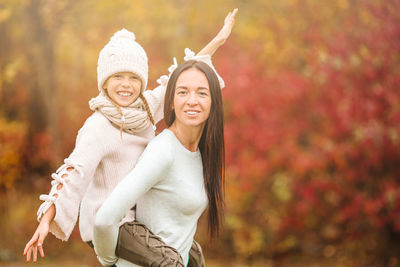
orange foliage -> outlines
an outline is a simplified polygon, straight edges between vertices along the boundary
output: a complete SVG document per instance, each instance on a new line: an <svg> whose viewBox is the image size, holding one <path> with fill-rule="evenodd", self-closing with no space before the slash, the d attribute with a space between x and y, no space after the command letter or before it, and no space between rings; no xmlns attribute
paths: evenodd
<svg viewBox="0 0 400 267"><path fill-rule="evenodd" d="M388 267L389 258L400 253L396 241L400 232L400 14L400 0L343 0L329 1L311 0L253 1L225 0L218 2L218 9L215 1L135 1L119 0L51 1L37 0L39 20L29 21L29 1L7 1L0 11L0 33L8 38L0 38L0 98L3 104L0 108L0 187L12 187L25 165L28 173L43 173L43 169L71 152L77 130L90 112L86 102L96 94L96 62L99 50L115 30L125 27L135 32L137 39L147 50L150 67L150 85L165 72L174 55L181 61L184 46L197 50L217 31L227 8L240 7L232 38L215 54L214 63L228 86L223 92L225 102L227 174L227 203L226 222L217 256L222 251L230 251L226 255L243 259L284 256L295 252L314 257L342 259L351 255L358 261L353 266L369 265L369 255L382 255ZM35 92L40 91L48 73L39 70L32 59L43 55L54 69L53 85L41 99ZM49 42L41 43L41 39L28 39L24 33L32 30L31 25L41 26ZM53 53L41 54L39 47L51 44ZM377 241L365 243L372 236ZM52 149L58 141L59 150ZM36 123L29 119L33 113Z"/></svg>
<svg viewBox="0 0 400 267"><path fill-rule="evenodd" d="M25 125L20 123L14 122L8 122L0 117L0 141L1 145L0 150L0 188L11 188L16 180L21 177L21 175L23 172L23 158L25 146L26 133L26 129Z"/></svg>

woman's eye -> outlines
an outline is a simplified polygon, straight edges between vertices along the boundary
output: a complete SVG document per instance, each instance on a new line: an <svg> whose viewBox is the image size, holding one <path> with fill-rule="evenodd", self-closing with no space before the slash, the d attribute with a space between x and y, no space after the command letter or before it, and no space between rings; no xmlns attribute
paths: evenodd
<svg viewBox="0 0 400 267"><path fill-rule="evenodd" d="M119 78L122 76L118 74L116 74L112 77Z"/></svg>
<svg viewBox="0 0 400 267"><path fill-rule="evenodd" d="M138 78L139 77L133 76L129 77L133 80L137 80Z"/></svg>
<svg viewBox="0 0 400 267"><path fill-rule="evenodd" d="M199 94L202 96L207 96L208 95L207 92L200 92Z"/></svg>

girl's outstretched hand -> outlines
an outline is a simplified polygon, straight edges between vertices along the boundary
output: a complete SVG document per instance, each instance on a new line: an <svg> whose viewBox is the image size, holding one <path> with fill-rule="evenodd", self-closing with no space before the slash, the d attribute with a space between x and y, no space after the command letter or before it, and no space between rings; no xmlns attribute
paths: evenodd
<svg viewBox="0 0 400 267"><path fill-rule="evenodd" d="M235 16L238 10L236 7L232 12L229 12L225 19L224 24L222 28L214 38L202 49L200 51L197 55L208 55L212 56L218 48L222 45L223 45L230 35L235 21Z"/></svg>
<svg viewBox="0 0 400 267"><path fill-rule="evenodd" d="M231 33L232 29L234 25L235 20L235 16L238 10L238 8L235 8L233 11L229 12L224 21L224 25L218 34L217 33L216 39L223 43L222 44L227 40Z"/></svg>
<svg viewBox="0 0 400 267"><path fill-rule="evenodd" d="M49 231L49 223L46 221L42 220L39 224L35 232L30 241L26 244L23 255L25 256L26 254L26 261L30 263L31 257L32 255L33 257L33 262L37 262L37 253L39 249L40 257L44 258L43 242L47 235Z"/></svg>
<svg viewBox="0 0 400 267"><path fill-rule="evenodd" d="M50 224L54 218L56 213L56 209L54 204L50 206L42 217L38 226L35 232L30 241L26 244L23 255L25 256L26 254L26 261L30 263L31 256L33 256L33 262L37 262L37 251L39 250L40 255L43 259L44 257L43 242L47 235L48 235L50 227Z"/></svg>

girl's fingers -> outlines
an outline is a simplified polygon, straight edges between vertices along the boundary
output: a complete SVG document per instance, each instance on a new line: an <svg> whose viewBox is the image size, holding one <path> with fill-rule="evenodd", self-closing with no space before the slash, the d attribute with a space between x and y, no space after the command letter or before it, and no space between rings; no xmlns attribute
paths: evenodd
<svg viewBox="0 0 400 267"><path fill-rule="evenodd" d="M228 16L225 22L225 24L233 24L235 15L236 14L236 10L235 12L234 10L232 14L231 11L229 17Z"/></svg>
<svg viewBox="0 0 400 267"><path fill-rule="evenodd" d="M238 10L237 8L235 9L234 9L232 13L230 18L232 19L230 20L234 20L236 14Z"/></svg>
<svg viewBox="0 0 400 267"><path fill-rule="evenodd" d="M33 262L36 262L37 260L37 248L36 244L33 248Z"/></svg>
<svg viewBox="0 0 400 267"><path fill-rule="evenodd" d="M238 10L238 8L235 8L233 11L229 12L224 21L224 24L233 23L234 21L235 16Z"/></svg>
<svg viewBox="0 0 400 267"><path fill-rule="evenodd" d="M227 16L226 16L224 20L224 24L225 24L229 21L231 13L230 11Z"/></svg>
<svg viewBox="0 0 400 267"><path fill-rule="evenodd" d="M39 251L39 252L42 258L44 257L43 244L44 240L46 236L47 235L43 233L41 234L40 235L38 241L38 245L37 243Z"/></svg>
<svg viewBox="0 0 400 267"><path fill-rule="evenodd" d="M24 251L24 255L26 255L32 244L31 243L32 240L28 242L25 247Z"/></svg>
<svg viewBox="0 0 400 267"><path fill-rule="evenodd" d="M232 16L234 17L236 14L238 10L238 8L235 8L233 11Z"/></svg>
<svg viewBox="0 0 400 267"><path fill-rule="evenodd" d="M30 246L27 252L27 256L26 261L29 262L31 258L31 252L32 248Z"/></svg>
<svg viewBox="0 0 400 267"><path fill-rule="evenodd" d="M24 255L25 255L30 247L36 242L37 238L37 233L35 233L31 239L26 245L24 251Z"/></svg>
<svg viewBox="0 0 400 267"><path fill-rule="evenodd" d="M28 246L29 242L28 242L25 247L23 253L24 257L26 255L28 248Z"/></svg>
<svg viewBox="0 0 400 267"><path fill-rule="evenodd" d="M44 254L43 246L41 244L39 247L38 245L39 252L41 257L44 258L45 255Z"/></svg>

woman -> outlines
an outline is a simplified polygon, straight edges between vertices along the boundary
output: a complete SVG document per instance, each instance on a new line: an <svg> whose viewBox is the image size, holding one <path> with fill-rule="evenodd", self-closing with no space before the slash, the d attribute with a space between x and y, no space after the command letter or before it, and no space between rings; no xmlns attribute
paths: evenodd
<svg viewBox="0 0 400 267"><path fill-rule="evenodd" d="M188 263L189 253L196 230L198 218L209 204L208 225L211 236L217 236L219 229L223 210L224 164L223 109L219 80L214 70L203 62L190 60L180 65L172 74L168 82L164 105L164 117L168 128L152 140L146 148L134 169L120 183L109 196L98 211L96 218L93 237L95 250L102 264L108 266L138 266L116 256L115 252L118 236L119 224L125 213L137 203L136 219L147 226L154 234L160 237L168 245L176 249L182 257L185 267Z"/></svg>
<svg viewBox="0 0 400 267"><path fill-rule="evenodd" d="M99 95L90 101L90 107L94 112L87 120L79 132L74 150L61 167L52 176L52 189L48 195L41 195L40 199L44 201L37 213L39 224L31 239L26 245L24 252L28 262L33 255L33 261L37 261L37 251L44 258L43 243L49 231L53 233L56 237L64 241L68 240L79 216L79 228L83 241L90 243L92 239L95 216L97 211L107 196L117 184L135 165L140 155L149 141L154 135L154 126L162 117L162 107L165 90L164 79L160 79L160 86L153 90L146 91L148 70L146 53L140 45L136 42L134 34L126 30L117 31L100 53L97 67ZM224 42L229 35L233 25L234 12L227 15L224 26L214 39L197 55L201 58L205 54L212 55ZM135 215L131 212L125 216L125 221L132 221Z"/></svg>

